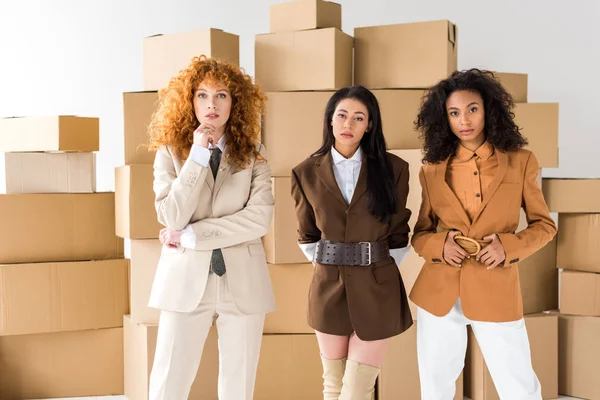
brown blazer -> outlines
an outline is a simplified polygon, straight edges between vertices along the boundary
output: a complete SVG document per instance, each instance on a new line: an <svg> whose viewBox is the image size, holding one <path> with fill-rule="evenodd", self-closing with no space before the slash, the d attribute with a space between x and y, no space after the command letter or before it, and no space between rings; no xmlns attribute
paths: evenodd
<svg viewBox="0 0 600 400"><path fill-rule="evenodd" d="M448 159L438 164L426 164L421 169L422 202L412 241L413 248L425 259L425 264L410 294L410 299L423 309L437 316L446 316L460 296L463 313L470 320L497 322L513 321L521 318L523 314L518 268L518 263L544 246L553 238L557 230L536 180L539 169L537 160L533 153L525 149L507 153L496 150L498 161L498 169L479 211L471 222L445 179ZM489 270L473 257L464 260L460 269L446 264L443 258L443 247L449 230L456 230L471 238L480 239L490 234L497 233L505 249L506 259L502 266ZM525 210L528 224L526 229L516 234L521 206Z"/></svg>
<svg viewBox="0 0 600 400"><path fill-rule="evenodd" d="M390 248L401 248L408 245L410 210L406 209L409 173L407 163L396 156L388 154L392 164L396 181L397 211L388 223L379 222L368 210L367 179L367 164L363 161L353 197L349 205L345 202L334 176L331 154L309 158L292 170L292 195L295 201L298 220L299 243L313 243L323 239L339 242L355 242L388 240ZM348 335L354 332L363 340L378 340L396 335L411 327L412 320L404 285L394 260L390 259L366 266L346 266L316 265L309 293L308 321L310 326L321 332L339 335Z"/></svg>

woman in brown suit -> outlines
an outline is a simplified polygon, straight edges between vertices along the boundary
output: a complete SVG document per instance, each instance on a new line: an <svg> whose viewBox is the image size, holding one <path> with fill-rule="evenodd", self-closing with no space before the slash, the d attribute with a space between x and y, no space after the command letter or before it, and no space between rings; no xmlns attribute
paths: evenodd
<svg viewBox="0 0 600 400"><path fill-rule="evenodd" d="M295 201L298 220L299 244L314 266L314 275L309 291L308 323L316 331L324 368L324 399L370 400L389 339L403 332L413 324L403 283L395 259L399 262L407 250L410 212L406 207L408 191L408 163L386 152L379 107L375 96L363 86L340 88L327 103L325 111L322 148L292 170L292 194Z"/></svg>
<svg viewBox="0 0 600 400"><path fill-rule="evenodd" d="M415 249L426 261L411 293L411 298L417 305L417 343L422 399L433 400L449 400L454 398L455 382L463 369L467 340L466 325L471 325L501 400L542 400L540 384L531 365L529 344L524 321L518 273L518 263L541 248L552 239L557 231L537 182L539 167L534 153L522 148L528 143L513 120L513 99L490 72L473 69L453 74L430 89L425 97L416 123L424 139L424 165L420 172L423 199L412 242ZM525 210L528 227L517 234L521 206Z"/></svg>

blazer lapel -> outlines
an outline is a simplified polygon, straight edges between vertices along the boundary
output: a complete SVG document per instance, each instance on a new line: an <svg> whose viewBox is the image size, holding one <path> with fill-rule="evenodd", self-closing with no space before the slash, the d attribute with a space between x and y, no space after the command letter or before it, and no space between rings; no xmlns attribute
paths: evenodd
<svg viewBox="0 0 600 400"><path fill-rule="evenodd" d="M478 218L484 209L499 187L507 171L508 165L508 156L503 152L495 150L498 162L498 167L495 175L477 213L473 219L473 224Z"/></svg>
<svg viewBox="0 0 600 400"><path fill-rule="evenodd" d="M213 192L213 197L217 195L221 187L227 178L231 175L232 171L231 163L229 161L229 154L225 153L222 157L216 177Z"/></svg>
<svg viewBox="0 0 600 400"><path fill-rule="evenodd" d="M350 204L350 206L354 205L367 191L367 172L366 157L363 156L362 162L361 164L361 168L359 172L359 176L357 182Z"/></svg>
<svg viewBox="0 0 600 400"><path fill-rule="evenodd" d="M468 229L471 225L471 222L460 202L446 181L446 174L449 157L437 166L436 180L438 181L438 184L451 207L460 218ZM464 231L463 234L467 234Z"/></svg>
<svg viewBox="0 0 600 400"><path fill-rule="evenodd" d="M346 206L348 206L340 190L334 175L331 154L330 152L326 152L317 163L316 174L324 185L334 196Z"/></svg>

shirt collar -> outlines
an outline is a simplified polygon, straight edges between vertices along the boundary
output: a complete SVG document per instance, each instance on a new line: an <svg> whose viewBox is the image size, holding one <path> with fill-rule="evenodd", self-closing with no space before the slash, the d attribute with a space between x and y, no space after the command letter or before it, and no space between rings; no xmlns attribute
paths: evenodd
<svg viewBox="0 0 600 400"><path fill-rule="evenodd" d="M344 161L362 162L362 151L360 147L360 145L357 150L352 157L348 159L346 158L337 151L333 145L331 148L332 159L334 165L338 164Z"/></svg>
<svg viewBox="0 0 600 400"><path fill-rule="evenodd" d="M216 147L217 147L222 151L220 152L224 153L226 140L226 135L223 135L219 140L217 143ZM208 148L209 150L216 146L213 146L211 142L210 144L209 142Z"/></svg>
<svg viewBox="0 0 600 400"><path fill-rule="evenodd" d="M494 153L494 148L489 142L485 141L476 151L472 151L459 144L456 151L455 155L459 160L464 162L469 160L476 155L482 159L483 161L487 161Z"/></svg>

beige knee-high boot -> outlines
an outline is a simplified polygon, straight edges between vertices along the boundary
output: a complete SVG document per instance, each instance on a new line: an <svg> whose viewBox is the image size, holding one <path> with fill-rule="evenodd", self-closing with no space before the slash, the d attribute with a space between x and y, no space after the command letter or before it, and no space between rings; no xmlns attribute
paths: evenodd
<svg viewBox="0 0 600 400"><path fill-rule="evenodd" d="M342 389L342 379L346 365L346 359L330 360L321 357L323 368L323 395L324 400L338 400Z"/></svg>
<svg viewBox="0 0 600 400"><path fill-rule="evenodd" d="M343 378L343 384L341 394L338 400L371 400L374 392L374 388L377 377L381 369L356 362L351 360L347 360L346 367Z"/></svg>

